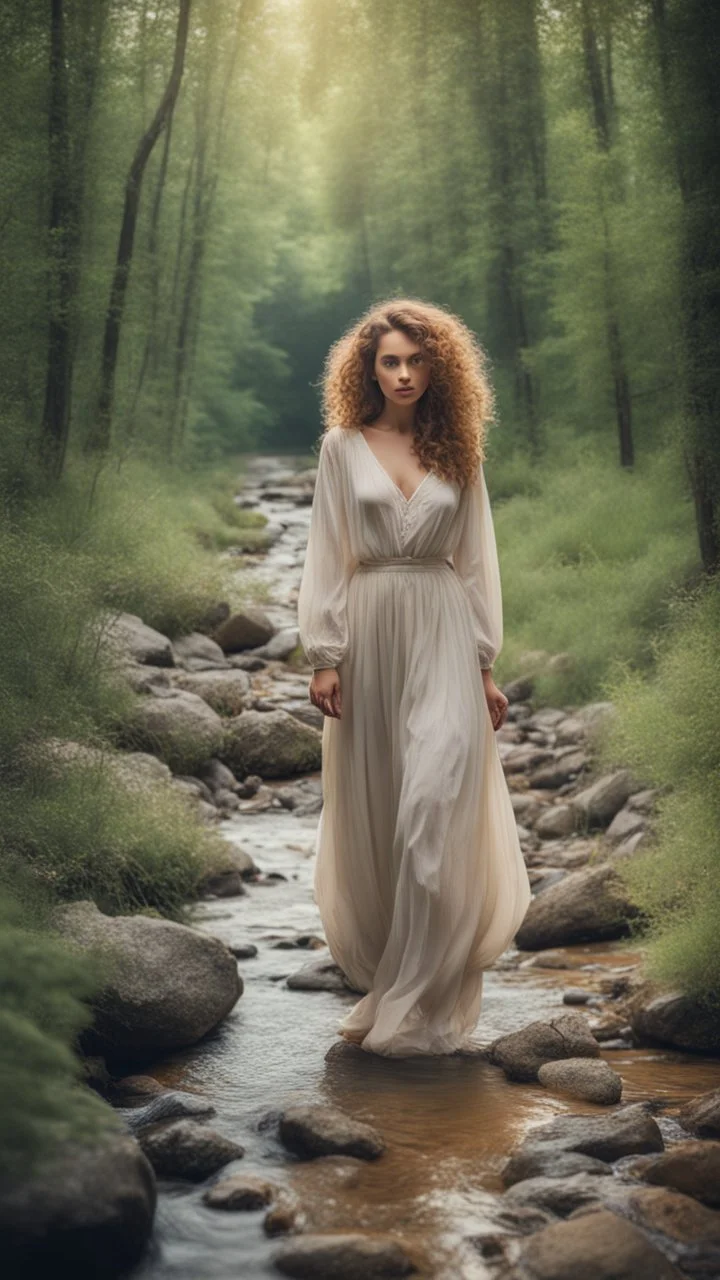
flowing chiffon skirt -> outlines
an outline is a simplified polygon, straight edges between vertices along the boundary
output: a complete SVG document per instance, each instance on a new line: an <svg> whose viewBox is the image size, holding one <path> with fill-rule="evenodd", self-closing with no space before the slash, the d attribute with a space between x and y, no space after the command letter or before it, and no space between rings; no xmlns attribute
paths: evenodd
<svg viewBox="0 0 720 1280"><path fill-rule="evenodd" d="M338 666L343 700L341 719L326 717L323 729L323 805L316 837L315 896L332 956L362 996L338 1026L368 1051L390 1056L449 1053L469 1045L481 1011L483 973L508 946L527 911L530 890L510 798L485 697L470 603L451 561L442 556L392 557L359 564L350 578L347 594L348 651Z"/></svg>

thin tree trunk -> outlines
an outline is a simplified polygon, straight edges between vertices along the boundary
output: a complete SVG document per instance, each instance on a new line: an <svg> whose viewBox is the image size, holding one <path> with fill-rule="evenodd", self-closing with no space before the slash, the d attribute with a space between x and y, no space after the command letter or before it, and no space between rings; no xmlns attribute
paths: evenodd
<svg viewBox="0 0 720 1280"><path fill-rule="evenodd" d="M130 274L142 183L147 164L158 138L172 116L182 80L188 32L191 0L180 0L173 65L166 88L153 120L138 144L126 181L124 207L108 310L106 314L102 355L100 389L94 423L86 445L89 450L105 452L110 445L115 379L125 301Z"/></svg>
<svg viewBox="0 0 720 1280"><path fill-rule="evenodd" d="M50 204L48 225L51 259L49 294L48 352L45 394L41 439L41 453L47 472L55 479L62 473L68 438L71 366L70 303L71 290L70 233L70 157L67 73L65 47L65 16L63 0L50 0L50 93L49 116Z"/></svg>

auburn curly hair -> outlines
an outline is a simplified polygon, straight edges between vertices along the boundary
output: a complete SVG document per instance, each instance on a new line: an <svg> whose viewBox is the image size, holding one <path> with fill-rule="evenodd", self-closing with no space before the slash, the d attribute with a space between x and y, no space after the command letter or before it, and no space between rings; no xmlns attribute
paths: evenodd
<svg viewBox="0 0 720 1280"><path fill-rule="evenodd" d="M430 357L430 382L417 403L415 421L415 452L425 468L461 485L477 478L479 466L484 461L487 426L494 418L494 394L487 375L488 357L473 333L455 314L417 298L393 298L373 305L331 347L327 355L321 384L324 431L335 425L350 429L372 424L384 407L384 395L373 378L375 358L381 335L399 329Z"/></svg>

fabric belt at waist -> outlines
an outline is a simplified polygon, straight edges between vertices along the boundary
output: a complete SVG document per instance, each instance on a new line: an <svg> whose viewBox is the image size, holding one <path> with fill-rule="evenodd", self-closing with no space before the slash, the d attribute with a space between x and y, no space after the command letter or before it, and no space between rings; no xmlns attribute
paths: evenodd
<svg viewBox="0 0 720 1280"><path fill-rule="evenodd" d="M447 557L441 556L417 557L406 556L402 557L389 557L359 560L355 571L397 570L420 570L445 567L445 568L455 569L452 563Z"/></svg>

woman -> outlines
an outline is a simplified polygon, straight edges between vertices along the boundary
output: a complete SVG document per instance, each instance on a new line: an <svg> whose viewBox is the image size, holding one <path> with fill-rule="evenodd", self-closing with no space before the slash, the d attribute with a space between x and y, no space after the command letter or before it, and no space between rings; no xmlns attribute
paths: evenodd
<svg viewBox="0 0 720 1280"><path fill-rule="evenodd" d="M492 680L492 666L502 644L501 590L493 525L482 467L484 435L493 408L482 349L458 317L416 300L394 300L374 307L330 349L324 376L324 420L307 550L298 600L299 637L313 671L309 699L323 711L323 802L316 841L315 894L331 955L363 998L341 1020L338 1032L367 1051L383 1055L446 1054L468 1046L480 1013L483 971L505 950L524 917L531 896L509 794L493 734L506 718L507 700Z"/></svg>

